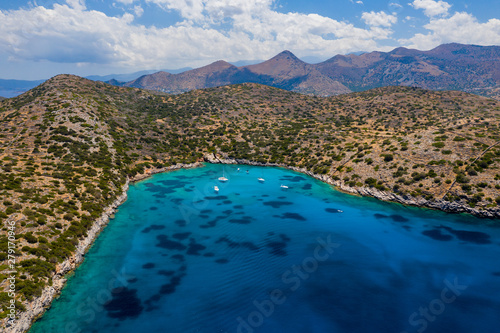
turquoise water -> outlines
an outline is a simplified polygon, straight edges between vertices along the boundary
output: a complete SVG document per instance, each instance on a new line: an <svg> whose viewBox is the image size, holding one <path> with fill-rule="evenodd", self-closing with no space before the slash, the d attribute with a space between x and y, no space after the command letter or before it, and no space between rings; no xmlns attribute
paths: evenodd
<svg viewBox="0 0 500 333"><path fill-rule="evenodd" d="M209 165L202 168L160 174L131 186L127 200L87 254L84 262L70 278L60 297L40 320L35 323L30 332L104 332L108 333L169 332L424 332L500 332L500 228L492 221L381 202L339 193L330 186L304 175L279 168ZM221 184L217 179L224 171L230 181ZM258 183L257 177L265 177L265 183ZM217 195L213 189L215 184L221 189Z"/></svg>

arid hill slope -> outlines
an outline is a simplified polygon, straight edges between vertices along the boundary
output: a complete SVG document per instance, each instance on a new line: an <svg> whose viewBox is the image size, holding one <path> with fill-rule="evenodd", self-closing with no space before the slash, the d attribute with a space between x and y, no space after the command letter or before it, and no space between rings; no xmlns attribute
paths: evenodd
<svg viewBox="0 0 500 333"><path fill-rule="evenodd" d="M370 189L420 200L449 202L479 215L500 217L500 102L461 92L434 92L416 88L398 87L379 88L363 92L325 98L303 95L267 86L250 83L193 91L177 95L157 94L134 88L117 87L68 75L60 75L18 97L0 101L0 222L4 231L14 223L16 234L17 285L18 309L24 309L40 295L64 260L74 252L75 248L107 206L115 200L127 178L173 164L195 162L214 154L264 163L274 163L303 168L319 175L329 176L341 186ZM6 256L2 254L0 276L3 282L8 270ZM7 237L0 236L0 253L6 254ZM8 299L5 293L0 293L0 306Z"/></svg>

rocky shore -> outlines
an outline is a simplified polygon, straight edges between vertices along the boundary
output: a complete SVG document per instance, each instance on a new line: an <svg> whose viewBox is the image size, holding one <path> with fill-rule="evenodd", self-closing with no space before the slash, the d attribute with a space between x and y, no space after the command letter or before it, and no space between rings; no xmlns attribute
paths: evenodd
<svg viewBox="0 0 500 333"><path fill-rule="evenodd" d="M72 256L56 266L56 272L52 278L53 284L44 288L41 296L35 298L30 302L25 305L27 310L20 313L18 318L13 325L9 326L7 319L3 320L1 329L11 333L20 333L27 332L36 318L40 317L50 306L53 300L62 290L66 281L65 275L76 269L83 260L86 252L99 234L108 223L120 205L126 201L129 184L135 182L145 179L155 174L185 168L192 168L204 166L201 162L188 164L178 164L164 168L154 169L148 169L145 173L137 175L127 181L122 188L122 192L111 205L107 207L103 213L94 223L88 232L86 237L80 241L75 252Z"/></svg>
<svg viewBox="0 0 500 333"><path fill-rule="evenodd" d="M141 174L139 174L130 179L130 182L135 182L148 178L153 175L155 174L181 169L186 169L200 167L204 165L200 162L195 162L197 163L185 164L178 164L167 167L161 168L154 168L145 170L145 172Z"/></svg>
<svg viewBox="0 0 500 333"><path fill-rule="evenodd" d="M75 252L72 256L56 266L56 272L52 278L53 282L51 286L47 286L42 290L42 295L33 299L32 301L25 305L27 310L20 313L13 326L7 326L7 321L4 322L4 328L10 333L22 333L27 331L30 327L34 320L43 314L47 308L49 308L52 301L61 291L66 281L65 276L67 273L73 270L83 261L85 253L101 231L108 223L111 215L113 215L118 207L127 199L127 192L129 185L128 179L122 188L122 192L111 205L107 207L100 217L94 223L88 232L86 237L80 241Z"/></svg>
<svg viewBox="0 0 500 333"><path fill-rule="evenodd" d="M163 168L146 170L144 174L139 174L128 180L122 188L122 193L104 212L95 222L85 238L80 241L74 254L56 267L56 272L52 279L53 284L44 288L41 295L26 305L27 310L21 313L13 326L6 326L7 320L3 320L3 329L10 333L22 333L27 331L36 318L40 317L50 306L52 301L61 291L66 281L65 275L73 270L83 261L85 253L101 231L106 226L118 207L127 199L127 191L130 183L143 180L155 174L185 168L192 168L204 166L202 162L187 164L178 164ZM203 157L206 162L217 164L238 164L258 166L268 166L281 167L302 173L334 186L340 191L351 194L372 197L383 201L394 202L412 206L423 207L440 210L451 213L467 213L478 217L489 218L500 218L500 208L484 210L472 208L456 202L450 202L443 200L427 200L423 198L417 198L407 195L401 195L368 187L350 187L327 175L316 174L303 168L294 167L279 163L262 163L248 160L214 156L213 154L208 154Z"/></svg>
<svg viewBox="0 0 500 333"><path fill-rule="evenodd" d="M372 197L383 201L394 202L402 204L439 210L450 213L467 213L478 217L487 218L500 218L500 208L480 209L475 208L456 202L451 202L440 199L427 200L423 198L418 198L408 195L400 195L396 193L384 191L369 187L352 187L345 185L341 180L334 180L331 176L316 174L303 168L294 167L279 163L263 163L241 159L237 159L222 157L217 157L212 154L208 154L203 157L208 163L233 164L241 164L259 166L274 166L281 167L305 174L327 183L335 186L340 191L351 194Z"/></svg>

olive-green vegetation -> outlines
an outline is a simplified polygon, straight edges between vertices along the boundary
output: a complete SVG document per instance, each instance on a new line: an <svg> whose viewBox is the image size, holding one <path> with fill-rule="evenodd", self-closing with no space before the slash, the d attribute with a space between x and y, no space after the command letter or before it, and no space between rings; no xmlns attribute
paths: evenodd
<svg viewBox="0 0 500 333"><path fill-rule="evenodd" d="M427 200L443 199L486 210L495 208L500 202L500 102L461 92L436 92L404 87L392 87L328 98L307 96L256 84L245 84L193 91L179 95L160 94L132 88L116 87L62 74L19 97L0 101L0 220L4 232L13 220L16 225L18 301L25 303L41 293L42 288L50 283L57 265L70 256L81 238L85 237L94 220L115 200L127 178L144 173L149 169L203 160L205 154L214 153L261 162L281 163L328 175L345 185L356 187L370 187ZM7 238L0 236L1 275L7 271L6 260ZM4 301L4 294L0 294L0 303Z"/></svg>

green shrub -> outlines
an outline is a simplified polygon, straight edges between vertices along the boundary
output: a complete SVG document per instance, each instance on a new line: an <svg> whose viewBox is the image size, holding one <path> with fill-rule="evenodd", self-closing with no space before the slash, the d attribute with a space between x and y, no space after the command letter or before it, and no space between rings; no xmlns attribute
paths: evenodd
<svg viewBox="0 0 500 333"><path fill-rule="evenodd" d="M377 183L377 179L370 177L366 179L365 179L364 183L368 185L370 187L374 187Z"/></svg>
<svg viewBox="0 0 500 333"><path fill-rule="evenodd" d="M431 145L437 148L442 148L446 145L445 144L444 142L436 142Z"/></svg>
<svg viewBox="0 0 500 333"><path fill-rule="evenodd" d="M393 155L391 154L382 154L381 156L383 157L385 162L389 162L393 160Z"/></svg>
<svg viewBox="0 0 500 333"><path fill-rule="evenodd" d="M29 232L25 234L22 237L28 241L28 243L33 244L38 242L38 238L31 234L33 233Z"/></svg>

